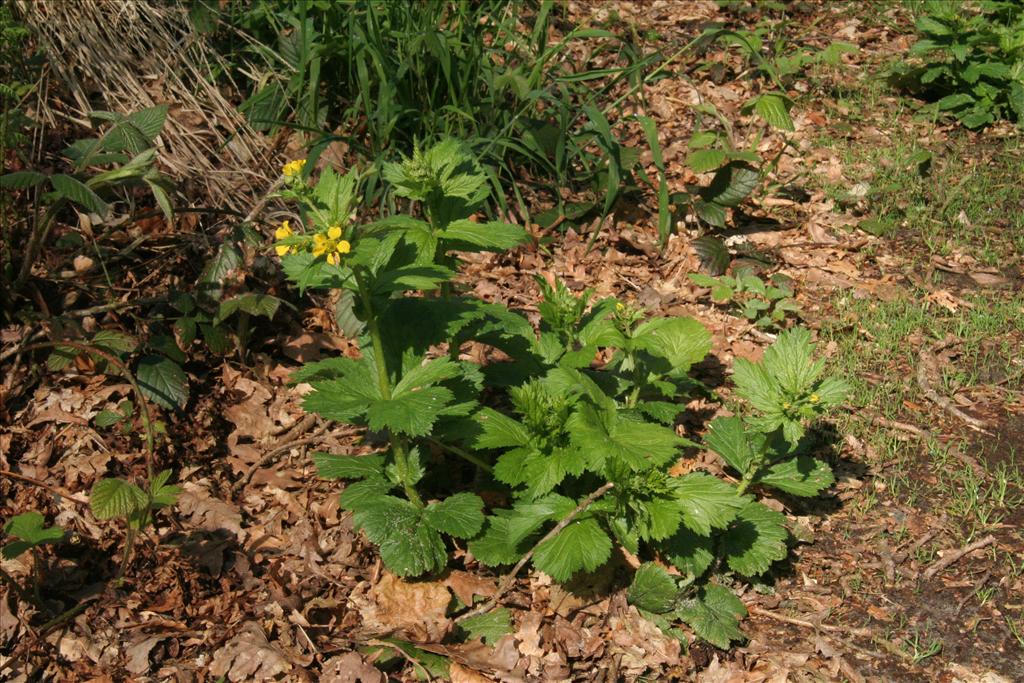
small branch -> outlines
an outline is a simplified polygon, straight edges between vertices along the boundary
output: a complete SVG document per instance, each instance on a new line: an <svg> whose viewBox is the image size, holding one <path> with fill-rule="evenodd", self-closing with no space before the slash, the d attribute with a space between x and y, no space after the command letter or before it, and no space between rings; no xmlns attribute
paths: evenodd
<svg viewBox="0 0 1024 683"><path fill-rule="evenodd" d="M934 350L923 348L919 351L919 361L917 375L917 382L924 395L930 400L951 415L961 420L974 430L987 433L987 425L984 421L977 419L961 410L948 398L940 395L932 387L929 380L930 371L934 374L938 374L938 363L933 351Z"/></svg>
<svg viewBox="0 0 1024 683"><path fill-rule="evenodd" d="M873 633L870 629L864 628L847 627L834 625L820 624L805 620L789 617L754 606L749 606L748 610L751 614L755 614L773 619L778 621L811 629L832 632L839 632L861 637L872 637Z"/></svg>
<svg viewBox="0 0 1024 683"><path fill-rule="evenodd" d="M989 535L985 537L949 554L935 562L924 571L923 575L926 579L930 579L940 572L961 559L968 554L977 550L983 548L996 542L995 536Z"/></svg>
<svg viewBox="0 0 1024 683"><path fill-rule="evenodd" d="M60 488L52 486L40 480L7 470L0 469L0 477L12 479L28 483L48 491L56 496L67 499L75 503L88 507L90 502L79 498L74 494Z"/></svg>
<svg viewBox="0 0 1024 683"><path fill-rule="evenodd" d="M255 464L232 486L231 491L233 495L237 495L243 488L249 484L257 471L267 466L281 454L296 446L309 444L317 440L327 428L326 424L321 425L311 436L303 438L298 438L310 429L316 421L316 417L312 415L307 415L287 432L286 437L283 442L263 456L260 461Z"/></svg>
<svg viewBox="0 0 1024 683"><path fill-rule="evenodd" d="M499 582L495 595L479 607L469 611L457 618L455 622L460 622L470 617L485 613L494 608L500 599L512 586L518 573L532 558L538 547L555 537L570 524L574 521L574 519L608 491L614 487L613 482L607 482L589 495L572 511L539 540Z"/></svg>

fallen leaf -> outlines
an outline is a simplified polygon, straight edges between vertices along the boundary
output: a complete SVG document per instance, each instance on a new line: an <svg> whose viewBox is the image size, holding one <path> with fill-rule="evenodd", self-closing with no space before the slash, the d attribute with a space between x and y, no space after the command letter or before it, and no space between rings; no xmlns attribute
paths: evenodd
<svg viewBox="0 0 1024 683"><path fill-rule="evenodd" d="M395 635L414 642L440 642L450 629L453 624L445 613L452 596L443 582L418 581L407 582L386 571L378 583L370 589L368 602L359 607L364 629L379 635Z"/></svg>
<svg viewBox="0 0 1024 683"><path fill-rule="evenodd" d="M263 629L255 622L249 621L242 625L239 633L225 645L214 653L210 668L210 675L225 677L231 681L260 681L269 680L289 671L292 667L283 653L269 643Z"/></svg>
<svg viewBox="0 0 1024 683"><path fill-rule="evenodd" d="M351 652L328 659L323 665L321 674L319 679L320 683L384 683L386 679L383 673L367 662L357 652Z"/></svg>

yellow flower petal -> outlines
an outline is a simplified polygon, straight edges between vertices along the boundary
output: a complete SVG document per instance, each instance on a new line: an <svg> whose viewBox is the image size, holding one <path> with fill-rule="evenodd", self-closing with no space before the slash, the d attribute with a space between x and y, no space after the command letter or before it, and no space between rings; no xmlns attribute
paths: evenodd
<svg viewBox="0 0 1024 683"><path fill-rule="evenodd" d="M282 172L284 176L290 178L298 176L302 171L305 165L306 161L305 159L301 159L297 160L294 160L287 163L282 167Z"/></svg>
<svg viewBox="0 0 1024 683"><path fill-rule="evenodd" d="M337 252L341 254L346 254L351 252L351 246L349 242L345 240L341 240L336 246Z"/></svg>
<svg viewBox="0 0 1024 683"><path fill-rule="evenodd" d="M283 239L291 236L294 234L287 220L282 222L280 227L275 230L275 237L278 239Z"/></svg>
<svg viewBox="0 0 1024 683"><path fill-rule="evenodd" d="M340 239L342 235L342 231L341 227L337 226L330 226L327 231L327 237L332 240L336 240Z"/></svg>
<svg viewBox="0 0 1024 683"><path fill-rule="evenodd" d="M289 253L290 249L288 246L279 245L274 248L278 256L283 256Z"/></svg>
<svg viewBox="0 0 1024 683"><path fill-rule="evenodd" d="M328 254L326 258L327 262L333 265L339 265L340 261L340 256L336 253Z"/></svg>

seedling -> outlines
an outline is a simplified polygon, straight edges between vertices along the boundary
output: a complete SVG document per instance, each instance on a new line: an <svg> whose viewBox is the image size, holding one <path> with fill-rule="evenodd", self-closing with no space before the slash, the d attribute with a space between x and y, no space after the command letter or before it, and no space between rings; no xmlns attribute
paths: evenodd
<svg viewBox="0 0 1024 683"><path fill-rule="evenodd" d="M689 279L700 287L710 287L712 300L716 303L734 307L745 317L759 327L764 328L783 327L788 318L799 316L800 306L794 297L790 279L778 274L772 275L768 283L750 272L741 272L731 276L713 277L699 273L690 274Z"/></svg>
<svg viewBox="0 0 1024 683"><path fill-rule="evenodd" d="M16 539L4 545L0 552L4 559L10 560L18 557L26 552L31 552L33 560L33 576L31 581L33 588L33 602L37 605L43 605L40 590L42 575L42 560L39 548L47 544L59 542L64 536L64 530L58 526L45 527L45 519L42 514L33 511L18 515L10 519L4 527L4 533ZM0 575L22 599L27 599L28 595L20 585L5 572Z"/></svg>

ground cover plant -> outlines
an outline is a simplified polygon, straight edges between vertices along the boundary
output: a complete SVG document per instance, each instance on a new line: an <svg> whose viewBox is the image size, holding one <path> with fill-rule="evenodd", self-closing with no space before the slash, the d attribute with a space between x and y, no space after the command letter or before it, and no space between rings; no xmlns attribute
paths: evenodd
<svg viewBox="0 0 1024 683"><path fill-rule="evenodd" d="M4 297L0 322L0 678L6 680L517 681L904 680L1000 683L1024 678L1022 392L1021 148L1011 107L977 129L940 115L888 78L938 17L951 47L974 39L964 64L938 50L912 59L956 69L1003 58L990 38L1014 20L1014 7L978 2L951 9L922 3L578 2L383 3L263 2L58 3L6 3L0 12L4 168L0 183ZM68 176L97 194L57 194Z"/></svg>

